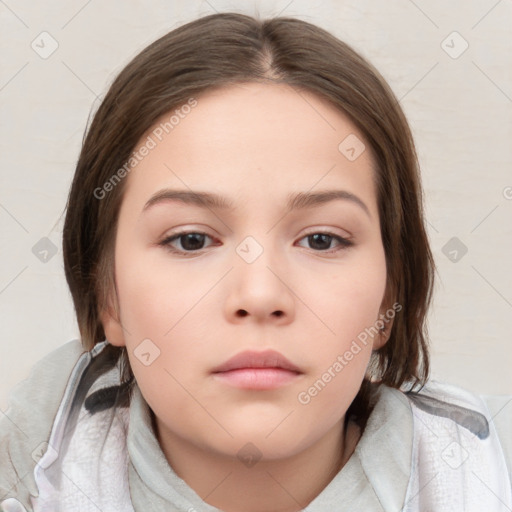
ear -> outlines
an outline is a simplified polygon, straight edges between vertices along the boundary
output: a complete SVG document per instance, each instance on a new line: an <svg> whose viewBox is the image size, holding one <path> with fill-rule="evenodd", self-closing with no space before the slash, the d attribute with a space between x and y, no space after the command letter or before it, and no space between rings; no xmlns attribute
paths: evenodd
<svg viewBox="0 0 512 512"><path fill-rule="evenodd" d="M109 294L108 303L107 307L100 312L100 318L105 334L106 338L110 344L121 347L126 345L125 341L124 332L120 319L119 308L113 307L111 294Z"/></svg>
<svg viewBox="0 0 512 512"><path fill-rule="evenodd" d="M389 319L387 320L383 319L384 325L383 329L379 329L379 333L374 337L373 342L373 350L376 351L382 348L386 344L389 339L390 334L393 324L393 319ZM384 318L381 315L380 318ZM381 314L384 315L384 313Z"/></svg>
<svg viewBox="0 0 512 512"><path fill-rule="evenodd" d="M394 319L396 311L394 307L395 302L393 297L394 293L391 291L391 287L388 285L380 308L378 322L376 320L376 324L379 331L373 340L373 350L375 351L381 349L386 344L389 339L392 328L394 323Z"/></svg>

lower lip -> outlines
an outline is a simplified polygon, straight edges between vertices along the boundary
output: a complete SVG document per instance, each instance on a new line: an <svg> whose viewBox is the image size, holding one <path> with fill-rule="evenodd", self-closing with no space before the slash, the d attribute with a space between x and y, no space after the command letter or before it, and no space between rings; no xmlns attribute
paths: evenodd
<svg viewBox="0 0 512 512"><path fill-rule="evenodd" d="M275 389L288 384L299 378L300 374L292 371L278 368L245 368L230 371L214 373L215 378L231 386L244 389L263 390Z"/></svg>

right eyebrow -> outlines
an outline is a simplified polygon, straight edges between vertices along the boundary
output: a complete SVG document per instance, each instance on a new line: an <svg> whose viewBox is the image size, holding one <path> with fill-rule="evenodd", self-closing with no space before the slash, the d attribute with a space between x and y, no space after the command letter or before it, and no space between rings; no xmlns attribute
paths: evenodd
<svg viewBox="0 0 512 512"><path fill-rule="evenodd" d="M233 210L234 208L233 203L222 196L213 193L197 192L186 190L166 189L162 189L151 196L144 206L143 211L147 210L154 205L162 202L174 200L180 201L184 203L211 209L216 209Z"/></svg>

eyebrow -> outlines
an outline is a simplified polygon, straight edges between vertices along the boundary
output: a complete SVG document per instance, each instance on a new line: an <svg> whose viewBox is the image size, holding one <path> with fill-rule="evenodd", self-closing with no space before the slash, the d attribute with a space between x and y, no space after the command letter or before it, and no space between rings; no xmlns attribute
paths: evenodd
<svg viewBox="0 0 512 512"><path fill-rule="evenodd" d="M143 212L155 205L163 202L172 201L179 201L183 203L209 209L224 210L234 210L234 206L233 202L226 198L217 194L207 192L172 189L162 189L153 194L143 207ZM357 205L371 218L370 212L367 206L359 197L352 193L344 190L327 190L312 193L310 192L301 192L288 195L287 206L288 211L299 210L316 207L334 200L345 200Z"/></svg>

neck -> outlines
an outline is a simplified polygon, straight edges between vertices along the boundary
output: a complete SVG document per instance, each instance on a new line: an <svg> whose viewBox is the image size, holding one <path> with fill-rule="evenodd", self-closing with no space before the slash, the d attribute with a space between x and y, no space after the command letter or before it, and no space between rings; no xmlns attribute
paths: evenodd
<svg viewBox="0 0 512 512"><path fill-rule="evenodd" d="M237 458L202 449L162 427L156 418L155 425L155 432L165 457L176 474L182 479L207 503L225 512L294 512L302 510L322 492L351 456L360 437L360 429L353 423L349 423L345 430L343 417L318 441L304 450L286 458L268 460L263 457L253 465L245 465Z"/></svg>

